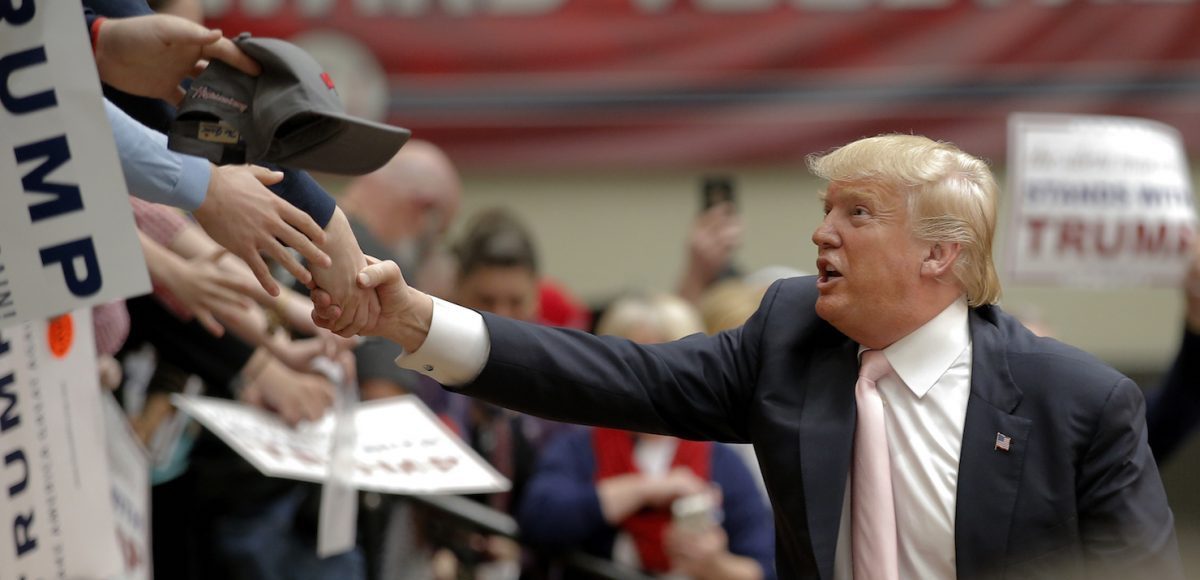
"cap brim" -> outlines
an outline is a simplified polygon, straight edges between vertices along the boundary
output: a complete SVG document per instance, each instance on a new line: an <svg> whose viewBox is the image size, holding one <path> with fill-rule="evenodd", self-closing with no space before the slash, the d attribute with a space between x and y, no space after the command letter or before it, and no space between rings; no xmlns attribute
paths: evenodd
<svg viewBox="0 0 1200 580"><path fill-rule="evenodd" d="M342 126L334 136L311 147L271 160L282 165L303 169L345 175L363 175L374 171L389 162L412 135L408 129L370 121L348 115L329 112L315 113L339 121Z"/></svg>

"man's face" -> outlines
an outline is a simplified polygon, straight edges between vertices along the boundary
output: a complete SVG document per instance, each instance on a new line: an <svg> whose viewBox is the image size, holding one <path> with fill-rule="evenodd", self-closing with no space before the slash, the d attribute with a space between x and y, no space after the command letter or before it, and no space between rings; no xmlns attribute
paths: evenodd
<svg viewBox="0 0 1200 580"><path fill-rule="evenodd" d="M856 183L831 183L825 198L825 218L811 238L818 248L817 270L819 295L816 306L817 314L850 337L861 342L861 336L871 335L863 330L897 324L912 310L913 301L918 300L922 260L927 246L912 237L906 199L903 195L880 185Z"/></svg>
<svg viewBox="0 0 1200 580"><path fill-rule="evenodd" d="M462 306L524 321L533 321L537 313L538 301L537 281L533 273L527 268L518 266L509 267L483 266L476 269L460 280L457 292L457 301Z"/></svg>

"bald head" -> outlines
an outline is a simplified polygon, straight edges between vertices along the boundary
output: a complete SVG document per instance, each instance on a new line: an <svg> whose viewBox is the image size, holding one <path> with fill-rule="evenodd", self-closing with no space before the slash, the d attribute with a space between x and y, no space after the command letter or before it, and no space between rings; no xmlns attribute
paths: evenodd
<svg viewBox="0 0 1200 580"><path fill-rule="evenodd" d="M458 173L450 160L442 150L428 141L410 140L386 165L374 172L356 179L347 186L341 204L344 209L365 225L374 237L384 244L392 245L414 240L428 241L442 236L455 216L461 203L462 187Z"/></svg>

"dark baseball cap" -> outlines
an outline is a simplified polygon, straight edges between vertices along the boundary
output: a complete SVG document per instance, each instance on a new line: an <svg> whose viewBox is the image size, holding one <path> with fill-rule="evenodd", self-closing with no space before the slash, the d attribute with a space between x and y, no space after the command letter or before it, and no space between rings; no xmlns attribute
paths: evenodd
<svg viewBox="0 0 1200 580"><path fill-rule="evenodd" d="M346 114L332 80L306 51L283 40L268 38L252 38L245 33L236 39L238 46L261 65L262 73L256 78L215 59L191 84L170 128L168 145L174 151L207 158L217 164L269 162L291 167L332 173L356 175L369 173L387 163L410 137L410 130L357 118Z"/></svg>

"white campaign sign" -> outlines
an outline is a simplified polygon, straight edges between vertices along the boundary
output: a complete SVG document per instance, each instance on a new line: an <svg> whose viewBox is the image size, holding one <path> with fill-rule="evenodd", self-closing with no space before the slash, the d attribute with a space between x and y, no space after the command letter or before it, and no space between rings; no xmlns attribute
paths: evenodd
<svg viewBox="0 0 1200 580"><path fill-rule="evenodd" d="M100 389L97 378L95 349L89 309L82 309L50 321L37 321L0 329L0 553L0 580L27 578L116 578L123 569L116 542Z"/></svg>
<svg viewBox="0 0 1200 580"><path fill-rule="evenodd" d="M354 416L356 433L352 484L358 489L397 494L453 494L498 492L509 489L509 482L452 433L413 395L360 404ZM330 461L332 416L290 429L272 414L236 402L205 397L176 395L173 399L176 406L195 418L266 475L308 481L325 482Z"/></svg>
<svg viewBox="0 0 1200 580"><path fill-rule="evenodd" d="M106 393L103 397L105 419L107 455L112 485L112 500L116 538L124 568L119 576L120 580L149 580L152 576L150 515L150 468L147 453L136 437L123 410L112 395Z"/></svg>
<svg viewBox="0 0 1200 580"><path fill-rule="evenodd" d="M99 82L79 3L43 0L25 0L21 2L0 2L0 327L54 315L85 306L148 292L150 288L112 136L101 98Z"/></svg>
<svg viewBox="0 0 1200 580"><path fill-rule="evenodd" d="M1009 118L1008 182L1012 209L1009 222L1008 272L1015 283L1104 287L1123 287L1153 285L1178 286L1185 272L1190 248L1196 237L1196 217L1187 160L1178 132L1171 127L1152 121L1131 118L1017 113Z"/></svg>

